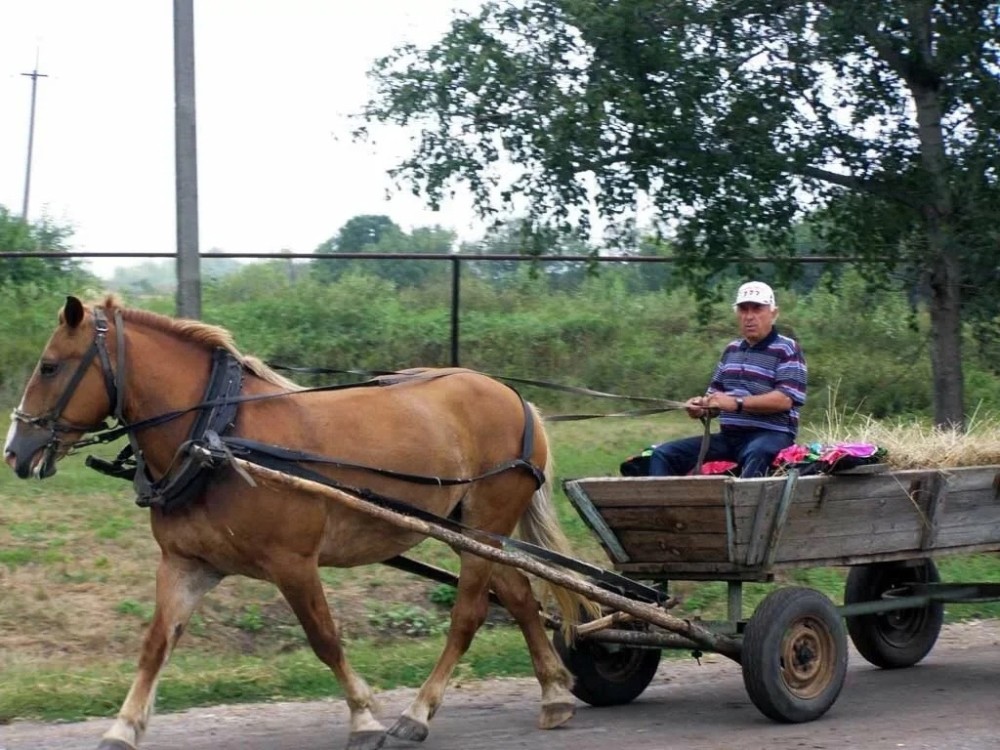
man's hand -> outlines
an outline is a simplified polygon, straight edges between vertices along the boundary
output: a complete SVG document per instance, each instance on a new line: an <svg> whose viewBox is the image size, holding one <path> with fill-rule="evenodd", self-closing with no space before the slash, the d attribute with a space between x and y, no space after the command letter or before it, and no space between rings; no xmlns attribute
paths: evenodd
<svg viewBox="0 0 1000 750"><path fill-rule="evenodd" d="M731 411L736 409L735 398L727 396L724 394L709 394L711 395L692 397L685 402L685 408L689 417L693 419L699 419L705 416L717 416L722 411ZM728 402L732 402L730 407Z"/></svg>
<svg viewBox="0 0 1000 750"><path fill-rule="evenodd" d="M700 419L703 415L705 411L703 407L703 403L707 397L697 396L688 399L685 403L685 408L689 417L693 419Z"/></svg>

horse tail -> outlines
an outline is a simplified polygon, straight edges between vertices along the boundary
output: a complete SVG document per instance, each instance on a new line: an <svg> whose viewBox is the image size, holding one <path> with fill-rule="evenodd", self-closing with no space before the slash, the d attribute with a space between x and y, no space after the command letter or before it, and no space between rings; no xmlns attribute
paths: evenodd
<svg viewBox="0 0 1000 750"><path fill-rule="evenodd" d="M518 523L518 536L524 541L566 556L572 556L570 545L559 523L553 499L554 463L551 448L547 447L544 469L545 482L536 490L528 507ZM554 601L562 617L563 631L568 635L572 626L578 624L583 616L596 617L600 615L600 606L580 594L542 579L536 579L542 604L549 600ZM545 444L549 446L541 418L536 408L531 404L531 410L535 419L536 434L543 436Z"/></svg>

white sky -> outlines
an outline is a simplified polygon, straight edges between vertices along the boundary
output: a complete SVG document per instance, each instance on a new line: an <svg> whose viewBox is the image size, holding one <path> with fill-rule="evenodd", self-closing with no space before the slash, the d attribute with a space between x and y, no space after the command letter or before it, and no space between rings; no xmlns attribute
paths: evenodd
<svg viewBox="0 0 1000 750"><path fill-rule="evenodd" d="M215 248L228 252L310 252L356 214L386 214L404 228L440 224L470 238L482 233L466 201L453 202L434 214L406 190L386 195L392 184L385 172L407 153L408 136L400 131L382 132L374 145L352 143L350 113L358 111L371 92L366 74L373 60L404 40L428 45L444 32L454 9L475 10L479 0L194 0L200 244L202 252ZM0 0L0 202L17 215L22 207L29 126L31 79L21 75L34 69L37 49L42 77L38 82L29 218L47 217L74 227L73 249L96 252L175 252L173 3L168 0ZM105 276L122 260L94 261L92 269Z"/></svg>

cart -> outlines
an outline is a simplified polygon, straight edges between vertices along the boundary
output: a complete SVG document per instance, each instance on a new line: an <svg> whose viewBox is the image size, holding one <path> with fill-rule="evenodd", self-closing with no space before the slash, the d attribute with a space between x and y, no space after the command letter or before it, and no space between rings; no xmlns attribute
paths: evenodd
<svg viewBox="0 0 1000 750"><path fill-rule="evenodd" d="M655 675L662 648L685 648L697 652L716 649L700 635L704 629L716 635L726 654L741 663L745 686L753 703L768 717L785 723L815 720L834 704L847 672L847 635L864 658L882 668L909 667L924 658L936 642L943 620L944 602L1000 600L1000 583L942 584L933 558L945 555L1000 551L1000 466L890 471L886 465L873 465L838 474L802 476L794 469L783 477L736 479L727 476L592 478L566 480L563 488L577 511L597 537L616 570L634 579L654 582L666 591L670 580L726 581L728 585L727 621L697 623L696 638L683 637L640 620L612 614L590 630L586 624L572 645L556 634L556 646L577 678L576 696L592 705L624 704L641 694ZM748 620L743 617L742 584L749 581L771 582L782 569L850 565L841 608L813 588L779 587L765 597Z"/></svg>
<svg viewBox="0 0 1000 750"><path fill-rule="evenodd" d="M593 706L622 705L638 697L653 680L664 648L718 653L739 662L749 697L762 713L779 722L807 722L822 716L837 700L847 671L847 635L866 659L883 668L907 667L920 661L932 649L942 626L944 602L1000 600L1000 583L942 584L932 558L948 554L1000 551L1000 465L967 468L890 471L884 466L869 466L836 475L800 476L794 468L787 476L753 479L707 476L667 478L584 478L564 481L566 495L600 541L616 572L554 554L534 554L518 541L464 530L453 520L413 512L403 503L383 498L377 502L322 483L228 456L238 468L265 480L324 495L352 509L571 589L602 605L604 615L576 626L573 639L564 638L559 622L548 616L555 646L576 679L573 693ZM742 584L748 581L772 581L780 570L823 566L851 566L841 608L815 589L793 586L774 589L763 599L749 619L743 619ZM681 579L728 582L728 620L714 623L672 614L668 584ZM442 583L458 584L453 573L401 556L386 563Z"/></svg>

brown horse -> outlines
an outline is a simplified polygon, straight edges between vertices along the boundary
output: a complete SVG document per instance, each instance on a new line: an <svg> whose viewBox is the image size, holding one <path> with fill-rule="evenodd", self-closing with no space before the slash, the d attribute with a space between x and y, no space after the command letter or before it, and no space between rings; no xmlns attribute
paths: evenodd
<svg viewBox="0 0 1000 750"><path fill-rule="evenodd" d="M547 478L550 464L546 435L537 412L506 385L468 369L423 370L371 387L316 392L299 388L255 359L238 354L230 335L221 328L123 307L112 297L90 307L69 296L14 415L5 446L5 459L20 477L52 475L57 459L110 415L127 425L144 424L131 435L153 481L168 475L177 464L200 412L184 410L203 402L215 352L224 349L237 361L243 388L230 435L337 458L340 466L323 465L315 470L350 487L362 487L481 530L509 536L517 528L522 539L563 552L568 547L554 515ZM219 468L189 501L171 508L154 505L150 511L152 532L160 547L155 614L143 641L136 677L116 719L98 748L120 750L137 747L151 715L159 673L202 597L228 575L239 574L273 582L294 610L317 657L332 670L345 693L350 712L349 749L372 750L383 745L386 735L423 741L455 666L485 618L491 587L522 628L541 688L540 728L559 727L572 716L571 677L547 638L538 603L523 573L464 552L446 646L413 702L387 731L374 717L374 693L348 662L318 574L318 566L349 567L388 560L420 542L423 537L343 507L328 498L260 484L252 487L232 468ZM573 622L584 602L562 588L550 589L566 621ZM466 483L414 484L399 474L479 479ZM162 423L148 420L172 412L185 412ZM387 469L385 473L369 472L358 465Z"/></svg>

